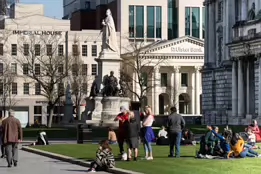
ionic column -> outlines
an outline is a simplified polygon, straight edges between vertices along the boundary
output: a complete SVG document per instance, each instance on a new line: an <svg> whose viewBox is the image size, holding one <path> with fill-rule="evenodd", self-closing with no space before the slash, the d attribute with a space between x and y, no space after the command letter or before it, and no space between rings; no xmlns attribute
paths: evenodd
<svg viewBox="0 0 261 174"><path fill-rule="evenodd" d="M176 107L178 114L179 112L179 95L180 79L180 71L179 73L180 68L181 67L177 66L175 67L174 68L174 74L175 78L174 93L175 93L174 97L175 101L174 99L174 106Z"/></svg>
<svg viewBox="0 0 261 174"><path fill-rule="evenodd" d="M195 114L200 115L200 80L201 82L200 73L201 67L195 67L196 73L196 77L195 92L195 110L196 108L195 113Z"/></svg>
<svg viewBox="0 0 261 174"><path fill-rule="evenodd" d="M238 63L238 116L240 117L244 116L245 109L245 105L244 92L245 94L244 88L244 84L243 71L243 67L242 63L243 64L242 60L239 60Z"/></svg>
<svg viewBox="0 0 261 174"><path fill-rule="evenodd" d="M196 87L195 82L196 76L195 78L196 75L194 71L193 71L191 75L191 102L190 100L191 106L191 114L193 114L194 116L195 112L195 85Z"/></svg>
<svg viewBox="0 0 261 174"><path fill-rule="evenodd" d="M247 11L248 4L248 0L241 0L241 19L242 21L247 20L247 15L248 9Z"/></svg>
<svg viewBox="0 0 261 174"><path fill-rule="evenodd" d="M238 75L237 71L238 73L237 66L237 61L233 61L232 68L232 116L235 117L237 116L238 110L238 100L237 102L238 98L238 80L237 73Z"/></svg>
<svg viewBox="0 0 261 174"><path fill-rule="evenodd" d="M174 101L175 97L174 98L175 94L175 88L174 90L175 78L174 80L175 76L174 73L171 72L171 74L170 79L171 77L170 82L172 84L169 84L171 88L170 95L171 93L170 97L170 101L171 99L170 104L172 107L174 105Z"/></svg>
<svg viewBox="0 0 261 174"><path fill-rule="evenodd" d="M154 114L157 115L159 114L159 95L158 90L159 92L158 88L160 85L160 77L159 68L157 65L154 69Z"/></svg>
<svg viewBox="0 0 261 174"><path fill-rule="evenodd" d="M258 104L259 102L258 109L258 116L261 117L261 60L259 57L259 88L258 86L259 91L258 92L259 95L258 98L259 96L258 101L259 101Z"/></svg>

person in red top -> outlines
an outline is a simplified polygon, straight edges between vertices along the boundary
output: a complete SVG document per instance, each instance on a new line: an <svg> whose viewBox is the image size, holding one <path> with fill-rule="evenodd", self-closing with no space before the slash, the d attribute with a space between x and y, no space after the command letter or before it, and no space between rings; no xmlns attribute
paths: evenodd
<svg viewBox="0 0 261 174"><path fill-rule="evenodd" d="M115 121L119 121L118 138L117 136L120 152L121 156L124 152L124 141L126 138L126 131L125 124L127 120L128 122L128 112L126 108L127 107L121 106L120 108L120 112L114 120Z"/></svg>

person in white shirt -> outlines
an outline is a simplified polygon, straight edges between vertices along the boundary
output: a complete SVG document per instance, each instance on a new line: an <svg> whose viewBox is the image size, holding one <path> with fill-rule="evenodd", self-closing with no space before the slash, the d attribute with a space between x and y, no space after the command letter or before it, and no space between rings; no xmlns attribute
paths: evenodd
<svg viewBox="0 0 261 174"><path fill-rule="evenodd" d="M168 134L167 131L166 131L164 126L162 126L162 128L158 133L158 138L162 137L167 138L168 138L167 135Z"/></svg>
<svg viewBox="0 0 261 174"><path fill-rule="evenodd" d="M158 133L158 137L156 143L158 145L169 145L169 140L167 135L168 135L167 131L166 131L164 126L162 126L162 128Z"/></svg>

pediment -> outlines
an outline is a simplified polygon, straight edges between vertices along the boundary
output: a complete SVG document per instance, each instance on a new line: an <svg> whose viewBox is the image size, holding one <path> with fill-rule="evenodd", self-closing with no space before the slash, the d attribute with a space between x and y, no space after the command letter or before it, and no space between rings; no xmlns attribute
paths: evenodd
<svg viewBox="0 0 261 174"><path fill-rule="evenodd" d="M204 41L193 37L188 36L184 36L176 39L170 40L160 41L159 43L155 44L151 47L146 50L147 53L150 54L159 54L163 53L172 54L204 54Z"/></svg>

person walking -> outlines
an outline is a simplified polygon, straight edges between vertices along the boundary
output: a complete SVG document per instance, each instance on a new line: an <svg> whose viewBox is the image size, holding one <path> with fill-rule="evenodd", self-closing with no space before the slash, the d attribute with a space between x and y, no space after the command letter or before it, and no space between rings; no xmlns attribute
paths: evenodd
<svg viewBox="0 0 261 174"><path fill-rule="evenodd" d="M170 153L168 157L174 157L174 145L175 147L175 156L176 158L180 157L180 144L182 137L182 130L185 126L185 121L181 115L179 114L177 114L177 110L176 107L171 107L171 113L168 117L167 125L169 138L170 142Z"/></svg>
<svg viewBox="0 0 261 174"><path fill-rule="evenodd" d="M5 157L5 153L3 141L3 133L2 124L3 118L0 118L0 139L1 153L1 158L4 158Z"/></svg>
<svg viewBox="0 0 261 174"><path fill-rule="evenodd" d="M3 132L3 139L5 147L6 157L8 165L8 167L11 167L12 165L17 166L18 158L18 143L22 141L22 139L23 135L20 121L14 117L14 112L13 110L9 110L9 117L4 120L3 120L2 124Z"/></svg>

